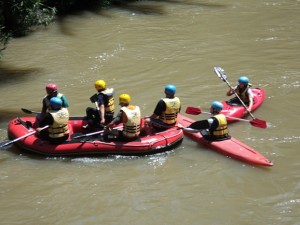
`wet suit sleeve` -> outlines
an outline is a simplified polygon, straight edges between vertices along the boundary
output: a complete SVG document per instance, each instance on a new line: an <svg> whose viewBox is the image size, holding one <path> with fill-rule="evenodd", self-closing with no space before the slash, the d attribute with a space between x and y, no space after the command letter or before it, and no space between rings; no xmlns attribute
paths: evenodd
<svg viewBox="0 0 300 225"><path fill-rule="evenodd" d="M162 100L160 100L157 104L155 110L154 109L154 114L159 116L160 115L166 110L166 105L164 101Z"/></svg>
<svg viewBox="0 0 300 225"><path fill-rule="evenodd" d="M214 120L213 121L210 126L210 130L216 130L218 128L219 124L218 120L215 118L210 118Z"/></svg>
<svg viewBox="0 0 300 225"><path fill-rule="evenodd" d="M113 120L113 124L116 124L117 125L121 123L123 119L122 120L123 116L123 112L124 111L120 110L117 115L115 119Z"/></svg>
<svg viewBox="0 0 300 225"><path fill-rule="evenodd" d="M47 109L46 102L45 98L43 98L42 103L42 113L46 113Z"/></svg>
<svg viewBox="0 0 300 225"><path fill-rule="evenodd" d="M53 118L50 113L47 113L43 120L41 121L40 126L41 127L43 127L47 125L52 125L54 121Z"/></svg>
<svg viewBox="0 0 300 225"><path fill-rule="evenodd" d="M67 108L69 107L69 103L66 97L63 95L61 98L62 102L62 106L66 108Z"/></svg>

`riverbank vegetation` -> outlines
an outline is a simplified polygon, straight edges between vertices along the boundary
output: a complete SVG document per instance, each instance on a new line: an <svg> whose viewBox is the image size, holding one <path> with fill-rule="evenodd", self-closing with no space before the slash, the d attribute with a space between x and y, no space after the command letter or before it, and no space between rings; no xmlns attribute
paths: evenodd
<svg viewBox="0 0 300 225"><path fill-rule="evenodd" d="M11 37L20 37L24 36L38 28L42 26L46 26L54 20L56 16L63 16L73 12L77 10L93 9L98 8L110 5L115 1L113 0L44 0L0 0L0 61L2 57L2 51L5 49L8 42Z"/></svg>

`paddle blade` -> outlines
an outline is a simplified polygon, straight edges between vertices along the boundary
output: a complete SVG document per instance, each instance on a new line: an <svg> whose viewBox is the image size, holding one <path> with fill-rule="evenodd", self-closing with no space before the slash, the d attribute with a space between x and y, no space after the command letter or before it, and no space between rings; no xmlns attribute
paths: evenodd
<svg viewBox="0 0 300 225"><path fill-rule="evenodd" d="M1 143L0 144L0 149L5 147L6 146L10 145L12 142L10 141L5 141Z"/></svg>
<svg viewBox="0 0 300 225"><path fill-rule="evenodd" d="M257 119L253 119L255 120L251 120L249 121L251 125L256 127L263 128L267 128L267 124L266 121Z"/></svg>
<svg viewBox="0 0 300 225"><path fill-rule="evenodd" d="M218 77L224 81L227 80L227 76L224 70L225 69L223 69L220 67L214 67L214 70L217 75L218 75Z"/></svg>
<svg viewBox="0 0 300 225"><path fill-rule="evenodd" d="M34 113L30 110L23 108L21 108L22 111L28 114L31 114Z"/></svg>
<svg viewBox="0 0 300 225"><path fill-rule="evenodd" d="M37 115L41 113L39 112L38 112L26 109L22 108L21 109L22 111L28 114L36 114Z"/></svg>
<svg viewBox="0 0 300 225"><path fill-rule="evenodd" d="M194 107L188 106L186 109L185 113L193 115L198 115L202 113L201 109Z"/></svg>
<svg viewBox="0 0 300 225"><path fill-rule="evenodd" d="M208 121L206 120L200 120L202 121L197 121L192 123L187 127L190 128L198 130L208 129L210 126Z"/></svg>

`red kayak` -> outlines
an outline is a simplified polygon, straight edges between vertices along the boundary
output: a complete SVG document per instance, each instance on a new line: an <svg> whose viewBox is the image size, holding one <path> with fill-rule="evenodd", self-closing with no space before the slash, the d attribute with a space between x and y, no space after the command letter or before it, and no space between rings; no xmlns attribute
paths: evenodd
<svg viewBox="0 0 300 225"><path fill-rule="evenodd" d="M237 140L237 139L231 137L230 139L221 141L213 141L215 142L208 141L202 136L200 132L194 133L184 131L184 134L189 137L193 140L213 150L235 159L237 159L253 165L268 166L272 166L273 163L255 150ZM192 123L196 121L180 114L178 116L178 123L184 127L188 127Z"/></svg>
<svg viewBox="0 0 300 225"><path fill-rule="evenodd" d="M126 142L122 142L112 138L106 141L99 135L99 131L87 131L81 128L87 122L77 117L70 118L68 126L70 131L70 135L68 140L60 144L53 144L48 141L42 140L35 135L34 136L35 130L27 125L35 121L35 117L24 117L20 119L25 122L20 123L18 119L13 119L8 126L8 135L11 140L19 138L23 136L28 136L15 142L18 147L33 152L49 156L83 155L87 155L91 154L98 155L141 155L152 154L165 151L171 149L180 144L183 138L183 131L179 130L175 127L149 135L142 136L134 141ZM114 129L122 129L122 126L118 126ZM92 133L96 133L93 135L89 135ZM34 133L31 136L30 133Z"/></svg>
<svg viewBox="0 0 300 225"><path fill-rule="evenodd" d="M230 122L228 123L238 121L229 117L243 118L243 117L248 114L245 114L246 110L244 106L242 105L231 105L226 101L222 101L223 107L221 113L227 116L227 121ZM254 98L254 103L252 109L252 111L256 110L263 102L265 98L265 92L263 89L257 88L253 88L250 90L252 90Z"/></svg>

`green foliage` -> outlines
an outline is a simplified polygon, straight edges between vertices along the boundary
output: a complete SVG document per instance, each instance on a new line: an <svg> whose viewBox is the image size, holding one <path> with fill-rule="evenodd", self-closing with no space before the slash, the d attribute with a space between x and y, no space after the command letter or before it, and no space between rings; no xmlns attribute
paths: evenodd
<svg viewBox="0 0 300 225"><path fill-rule="evenodd" d="M4 50L7 43L10 37L17 37L24 36L38 26L42 25L46 26L53 21L56 14L64 15L75 11L87 9L93 10L103 6L110 5L113 0L0 0L0 60L2 50Z"/></svg>
<svg viewBox="0 0 300 225"><path fill-rule="evenodd" d="M7 42L8 42L10 35L10 34L3 31L4 28L2 27L0 27L0 61L2 58L2 52L6 47Z"/></svg>
<svg viewBox="0 0 300 225"><path fill-rule="evenodd" d="M10 33L14 36L22 36L26 35L28 31L30 31L32 27L40 25L47 25L53 20L55 13L55 8L51 8L44 5L41 0L22 0L24 1L16 0L12 0L8 1L6 0L2 0L3 10L3 17L4 27L5 31Z"/></svg>
<svg viewBox="0 0 300 225"><path fill-rule="evenodd" d="M1 52L5 47L8 41L11 36L16 37L23 36L27 34L34 27L41 25L47 26L54 18L56 11L55 7L51 8L43 4L43 0L0 0L0 60L1 58Z"/></svg>
<svg viewBox="0 0 300 225"><path fill-rule="evenodd" d="M94 9L111 4L112 0L66 0L45 0L45 4L51 7L55 7L56 8L59 15L63 15L77 11L84 10L90 10Z"/></svg>

